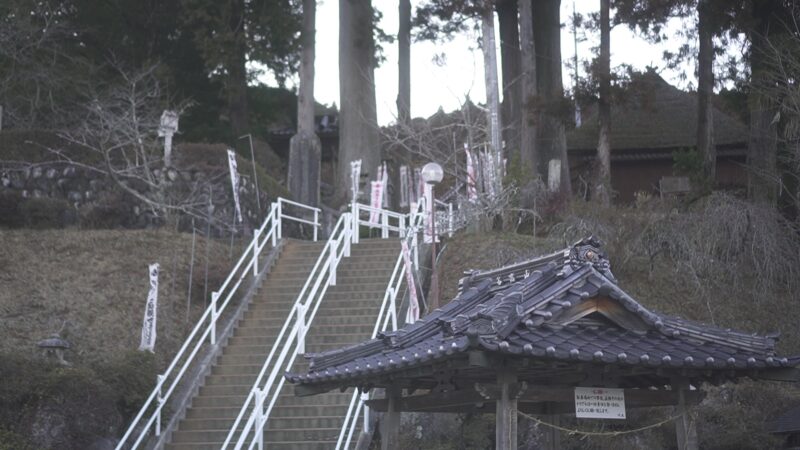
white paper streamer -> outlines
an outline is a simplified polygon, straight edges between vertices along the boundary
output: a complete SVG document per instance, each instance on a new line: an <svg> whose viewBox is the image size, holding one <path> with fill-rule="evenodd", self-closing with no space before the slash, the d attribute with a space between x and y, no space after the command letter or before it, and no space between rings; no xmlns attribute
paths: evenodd
<svg viewBox="0 0 800 450"><path fill-rule="evenodd" d="M236 157L234 151L229 149L228 152L228 158L230 174L235 205L236 214L239 224L243 222L240 204L239 199L239 175L237 169Z"/></svg>
<svg viewBox="0 0 800 450"><path fill-rule="evenodd" d="M401 165L399 170L400 178L400 195L399 206L402 208L408 206L409 204L409 167L405 165Z"/></svg>
<svg viewBox="0 0 800 450"><path fill-rule="evenodd" d="M466 154L467 166L467 192L469 201L474 202L477 200L476 174L475 165L472 154L466 143L464 146Z"/></svg>
<svg viewBox="0 0 800 450"><path fill-rule="evenodd" d="M407 241L404 238L401 243L406 275L407 288L409 295L409 304L405 320L407 324L413 323L419 319L420 315L419 303L413 274L413 267L411 261L410 254Z"/></svg>
<svg viewBox="0 0 800 450"><path fill-rule="evenodd" d="M352 202L357 202L360 191L360 181L361 163L361 159L351 162L351 182Z"/></svg>
<svg viewBox="0 0 800 450"><path fill-rule="evenodd" d="M144 314L144 318L139 349L141 351L147 350L153 353L156 339L157 311L158 285L159 263L149 264L149 277L150 289L148 295Z"/></svg>

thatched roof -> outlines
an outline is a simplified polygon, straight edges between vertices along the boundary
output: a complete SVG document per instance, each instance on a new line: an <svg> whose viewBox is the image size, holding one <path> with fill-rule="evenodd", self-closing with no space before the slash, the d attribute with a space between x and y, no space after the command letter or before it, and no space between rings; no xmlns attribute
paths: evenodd
<svg viewBox="0 0 800 450"><path fill-rule="evenodd" d="M695 93L682 91L669 84L654 71L649 71L635 76L622 103L612 105L612 117L611 140L612 152L627 152L639 150L672 150L692 147L696 146L697 114L697 98ZM736 147L745 149L748 138L748 128L736 119L717 108L713 108L714 130L715 144L719 147ZM598 140L598 113L596 105L592 105L583 110L582 125L567 134L568 150L572 152L595 151Z"/></svg>

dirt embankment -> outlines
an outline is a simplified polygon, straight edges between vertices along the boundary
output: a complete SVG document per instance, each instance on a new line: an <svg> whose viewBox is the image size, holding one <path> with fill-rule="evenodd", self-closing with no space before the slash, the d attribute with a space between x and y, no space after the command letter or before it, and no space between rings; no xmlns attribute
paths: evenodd
<svg viewBox="0 0 800 450"><path fill-rule="evenodd" d="M208 296L223 281L230 267L229 242L207 241L198 236L195 246L193 277L189 278L192 248L192 235L165 231L93 230L0 230L0 381L0 449L38 448L81 449L96 445L103 446L119 435L153 387L156 374L163 371L204 309L205 256L208 249ZM157 335L154 355L138 351L146 297L149 289L148 263L160 263ZM71 346L64 356L71 366L60 365L40 352L36 342L58 331ZM233 258L238 258L240 250L237 242L233 250ZM191 303L187 318L188 294L191 282Z"/></svg>

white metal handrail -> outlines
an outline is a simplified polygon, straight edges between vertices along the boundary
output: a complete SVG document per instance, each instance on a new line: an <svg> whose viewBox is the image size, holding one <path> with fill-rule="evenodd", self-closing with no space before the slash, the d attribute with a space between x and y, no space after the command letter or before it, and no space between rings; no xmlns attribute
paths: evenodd
<svg viewBox="0 0 800 450"><path fill-rule="evenodd" d="M285 382L282 373L291 368L298 354L305 352L305 334L314 318L328 287L336 284L336 271L339 263L343 257L349 257L353 230L351 213L344 213L339 219L331 235L294 304L265 361L253 386L229 432L222 446L223 450L230 445L240 423L248 416L234 448L240 450L248 439L252 431L253 436L248 448L251 449L257 445L259 449L263 449L263 430L267 420ZM263 379L270 367L272 368L266 381L262 384ZM281 352L274 362L276 351L280 348ZM269 401L265 411L264 405ZM276 385L276 378L280 378Z"/></svg>
<svg viewBox="0 0 800 450"><path fill-rule="evenodd" d="M309 224L314 227L314 241L319 227L319 209L281 198L271 204L269 213L260 227L254 231L253 238L219 289L211 293L211 302L163 374L157 376L156 385L117 445L116 450L126 448L136 429L142 425L141 432L129 448L136 449L151 432L157 437L161 436L162 426L162 412L164 405L168 402L207 339L214 346L217 339L216 329L218 320L251 270L254 278L259 273L258 260L265 246L271 242L274 249L282 235L282 221L286 219ZM283 202L314 212L314 221L303 220L282 214ZM143 421L149 410L151 414Z"/></svg>
<svg viewBox="0 0 800 450"><path fill-rule="evenodd" d="M380 331L385 331L391 322L392 330L396 331L398 327L397 318L397 304L396 299L406 278L406 267L404 261L403 251L401 250L396 260L395 266L386 289L380 309L370 338L374 339ZM357 389L353 394L335 447L337 450L349 448L358 418L364 407L364 431L368 431L369 423L368 410L365 406L365 401L369 397L366 393L359 395ZM410 211L409 226L401 238L409 241L410 258L415 266L415 270L418 270L418 235L422 227L424 204L424 199L417 206L416 211Z"/></svg>
<svg viewBox="0 0 800 450"><path fill-rule="evenodd" d="M359 232L362 225L372 228L381 228L381 238L388 238L390 232L396 232L402 237L405 232L406 226L407 214L396 212L359 203L351 203L352 214L354 218L353 223L354 232L353 233L353 243L359 243ZM379 222L361 218L362 213L368 213L370 217L374 215L378 217ZM390 224L390 220L394 221L395 225Z"/></svg>

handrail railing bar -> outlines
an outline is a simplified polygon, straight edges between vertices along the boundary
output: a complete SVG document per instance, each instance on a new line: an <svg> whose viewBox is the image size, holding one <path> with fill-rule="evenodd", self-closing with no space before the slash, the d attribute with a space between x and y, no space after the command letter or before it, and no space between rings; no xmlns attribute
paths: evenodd
<svg viewBox="0 0 800 450"><path fill-rule="evenodd" d="M284 203L303 208L308 210L321 212L320 208L307 205L300 203L281 197L278 197L278 202Z"/></svg>
<svg viewBox="0 0 800 450"><path fill-rule="evenodd" d="M387 304L395 309L394 313L397 314L398 305L396 303L396 299L405 280L405 270L404 258L402 250L399 255L385 293L373 331L372 338L376 336L379 329L386 330L392 315L392 311L387 311ZM336 448L341 450L344 439L344 449L349 448L358 418L364 405L363 397L358 395L357 390L351 399L350 405L337 441ZM411 257L416 263L418 256L416 245L418 241L418 234L421 229L421 223L424 216L420 211L424 211L424 200L417 203L416 211L409 211L408 226L400 238L411 242ZM359 223L358 216L354 222ZM355 404L355 413L352 412ZM392 324L396 328L396 322ZM368 409L364 408L365 414ZM344 438L345 432L348 436Z"/></svg>
<svg viewBox="0 0 800 450"><path fill-rule="evenodd" d="M240 257L216 292L217 298L226 293L225 299L221 305L213 301L206 309L163 374L159 376L159 381L147 399L119 442L117 449L121 449L127 442L133 431L140 423L147 412L152 409L151 416L144 424L144 428L131 448L137 448L147 434L151 432L153 424L156 420L160 423L162 409L169 399L207 338L214 329L217 321L249 273L250 269L258 267L258 257L271 239L274 245L280 237L283 219L314 225L316 230L320 225L318 220L319 208L309 206L279 197L275 202L259 228L254 231L253 237L242 253ZM297 217L281 214L282 204L292 205L314 212L315 219L313 222ZM168 379L172 379L164 396L159 394ZM187 354L187 350L195 339L197 341L191 351ZM196 339L202 326L206 327L205 331ZM182 359L183 363L177 372L174 371ZM154 405L157 397L158 404ZM206 322L210 317L210 323ZM160 434L158 429L156 435Z"/></svg>
<svg viewBox="0 0 800 450"><path fill-rule="evenodd" d="M329 272L329 267L332 262L328 256L331 246L336 245L338 250L338 242L348 234L345 224L348 216L342 215L337 222L329 240L321 252L291 310L290 314L281 330L254 384L254 389L258 389L267 370L273 363L273 359L279 343L284 342L281 352L274 364L263 390L271 388L275 381L278 372L285 359L292 342L296 337L299 331L295 325L296 309L301 303L312 279L316 280L310 292L307 297L306 308L308 307L308 303L313 301L322 279L322 275ZM254 423L252 412L250 417L241 432L235 448L239 450L243 444L243 440L250 432L254 424L257 433L260 425ZM226 448L232 438L233 434L248 408L249 400L243 406L228 434L222 448ZM288 337L284 341L284 336L290 324L294 325ZM316 307L307 323L310 323L316 313L319 303L317 302ZM270 406L267 414L263 416L266 421L271 410ZM253 408L262 408L257 403ZM296 355L295 351L295 356L291 357L292 364ZM319 267L324 259L326 263ZM272 396L271 404L274 400L276 396ZM278 384L282 387L283 379ZM334 239L338 232L340 237ZM323 294L327 289L327 282Z"/></svg>
<svg viewBox="0 0 800 450"><path fill-rule="evenodd" d="M304 219L297 217L284 214L283 213L282 217L284 218L291 219L298 222L306 224L315 226L316 227L320 227L321 225L320 223L306 219Z"/></svg>

